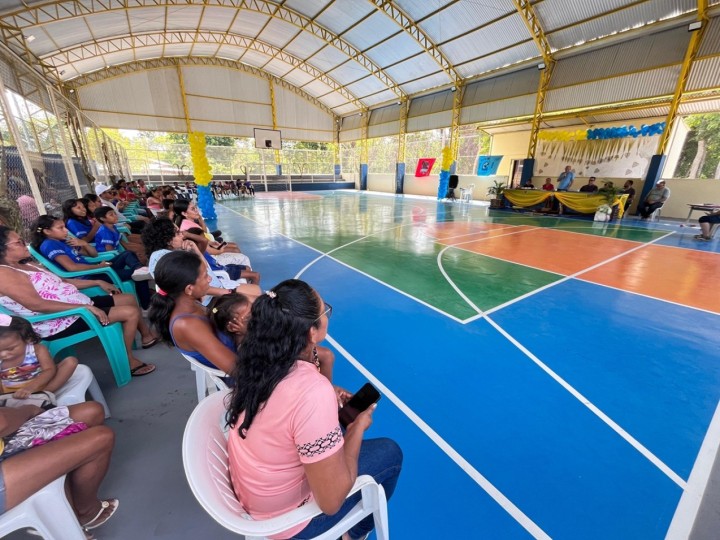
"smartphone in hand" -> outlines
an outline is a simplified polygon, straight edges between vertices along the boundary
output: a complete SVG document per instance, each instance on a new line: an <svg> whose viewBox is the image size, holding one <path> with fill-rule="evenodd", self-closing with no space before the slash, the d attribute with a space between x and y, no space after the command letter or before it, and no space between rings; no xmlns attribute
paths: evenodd
<svg viewBox="0 0 720 540"><path fill-rule="evenodd" d="M350 400L343 407L339 409L339 418L341 425L345 428L354 421L358 415L380 399L381 396L378 390L370 383L366 383L361 389L356 392Z"/></svg>
<svg viewBox="0 0 720 540"><path fill-rule="evenodd" d="M223 241L218 245L216 249L221 249L227 245L227 242Z"/></svg>

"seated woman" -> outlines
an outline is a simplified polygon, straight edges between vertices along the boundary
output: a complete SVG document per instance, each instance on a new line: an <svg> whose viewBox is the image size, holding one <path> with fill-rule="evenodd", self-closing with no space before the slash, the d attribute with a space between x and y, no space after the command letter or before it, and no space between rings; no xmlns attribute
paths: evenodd
<svg viewBox="0 0 720 540"><path fill-rule="evenodd" d="M162 191L160 187L155 187L157 188L152 189L146 199L146 207L151 210L157 215L157 212L163 210L162 203Z"/></svg>
<svg viewBox="0 0 720 540"><path fill-rule="evenodd" d="M0 226L0 304L17 316L25 317L45 313L54 313L84 306L103 324L121 322L131 373L134 377L148 374L155 370L155 365L144 363L133 355L132 347L137 331L141 332L143 348L150 348L158 341L142 319L140 310L133 295L122 294L112 285L100 280L76 279L62 279L36 263L28 263L31 257L25 243L18 234L4 226ZM34 329L44 340L58 339L85 331L89 328L84 321L76 316L70 316L32 324ZM100 286L108 295L89 297L83 294L78 289Z"/></svg>
<svg viewBox="0 0 720 540"><path fill-rule="evenodd" d="M22 451L5 458L0 452L0 506L0 515L13 508L62 475L67 475L66 486L68 500L76 515L81 526L88 530L97 528L104 524L113 516L119 505L118 499L99 500L98 490L107 472L114 444L114 432L103 424L104 414L102 406L92 401L68 407L69 417L75 422L82 422L88 428L57 440ZM28 421L44 411L33 404L19 407L0 407L0 437L6 437L12 434ZM86 531L86 537L91 540L95 537Z"/></svg>
<svg viewBox="0 0 720 540"><path fill-rule="evenodd" d="M138 270L142 271L142 265L135 254L129 250L117 254L109 261L104 261L97 263L90 263L83 256L94 257L98 255L97 249L87 242L73 237L68 237L68 232L63 221L48 215L43 215L37 220L32 229L31 245L46 258L63 269L70 272L102 268L112 268L123 282L133 280L133 274ZM139 281L136 286L137 294L144 309L149 305L150 292L147 283L143 281ZM96 244L107 246L103 242L108 235L104 233L102 225L96 236ZM85 277L111 282L111 278L106 275L100 274ZM102 211L107 207L103 207L96 212Z"/></svg>
<svg viewBox="0 0 720 540"><path fill-rule="evenodd" d="M153 327L164 342L175 345L179 351L210 367L219 369L228 374L233 372L235 365L235 354L222 343L215 334L204 309L199 302L208 292L211 283L206 264L198 254L184 251L173 251L161 257L155 269L155 280L159 290L152 300L149 313L149 319Z"/></svg>
<svg viewBox="0 0 720 540"><path fill-rule="evenodd" d="M338 418L338 405L347 402L348 395L338 395L328 380L319 373L319 363L309 360L312 348L326 337L330 310L317 292L304 282L297 280L286 280L261 296L253 304L247 332L238 354L234 376L236 383L231 396L227 418L230 429L228 436L229 468L234 490L240 502L253 518L266 519L294 509L311 500L315 501L324 513L310 521L284 532L282 538L313 538L335 525L359 501L360 493L346 498L358 475L370 474L382 485L388 498L392 497L402 465L402 452L396 443L388 439L363 440L363 434L371 426L374 406L359 414L343 435ZM342 536L345 540L363 538L374 528L373 519L370 515Z"/></svg>
<svg viewBox="0 0 720 540"><path fill-rule="evenodd" d="M170 220L163 218L158 218L143 230L142 238L145 249L149 257L148 271L154 277L157 265L161 258L173 251L181 250L195 253L199 256L203 256L195 242L183 239L183 234ZM200 303L207 305L213 296L224 296L241 285L236 281L221 278L214 274L208 264L208 270L211 280L207 295Z"/></svg>
<svg viewBox="0 0 720 540"><path fill-rule="evenodd" d="M83 199L69 199L64 201L62 206L63 218L67 229L77 238L89 242L93 242L96 234L101 224L91 216L93 215L88 213L87 202Z"/></svg>

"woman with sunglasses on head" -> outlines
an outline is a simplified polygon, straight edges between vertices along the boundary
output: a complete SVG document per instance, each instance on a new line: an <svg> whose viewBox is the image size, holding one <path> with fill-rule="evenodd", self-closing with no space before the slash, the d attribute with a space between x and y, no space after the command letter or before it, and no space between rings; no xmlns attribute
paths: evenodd
<svg viewBox="0 0 720 540"><path fill-rule="evenodd" d="M197 227L200 227L209 240L208 249L210 254L216 256L226 254L241 253L237 244L230 242L223 245L222 232L218 230L210 232L199 210L196 202L185 199L176 199L173 204L174 220L177 226L183 231ZM225 262L219 261L223 264L236 264L232 262Z"/></svg>
<svg viewBox="0 0 720 540"><path fill-rule="evenodd" d="M232 373L235 363L235 354L220 341L213 330L204 307L200 303L210 290L210 278L205 261L196 253L180 250L164 254L157 263L154 274L158 290L151 302L148 316L153 327L164 342L177 347L180 352L210 367L219 369L228 374ZM245 290L259 293L259 289L251 285L245 285ZM225 294L230 294L231 290L225 290Z"/></svg>
<svg viewBox="0 0 720 540"><path fill-rule="evenodd" d="M84 306L104 325L114 322L121 322L131 374L138 377L155 371L155 365L144 363L133 355L132 346L137 332L141 332L143 348L150 348L158 341L142 319L140 309L134 296L120 293L113 285L100 280L76 279L62 279L35 262L26 262L32 259L26 245L19 235L6 227L0 226L0 304L17 316L24 317L45 313L55 313ZM68 316L32 324L34 329L44 340L58 339L88 330L87 324L77 316ZM108 295L89 297L79 291L94 286L101 287Z"/></svg>
<svg viewBox="0 0 720 540"><path fill-rule="evenodd" d="M247 330L233 374L235 382L226 419L230 427L228 438L229 467L234 491L243 506L253 518L266 519L284 513L313 500L324 513L308 522L292 528L275 538L313 538L331 528L357 504L360 494L346 498L358 475L370 474L383 486L388 499L392 496L402 466L402 451L391 439L363 439L364 432L371 426L374 405L358 415L343 434L338 419L338 406L349 400L349 395L338 395L328 380L321 374L312 352L314 346L326 338L330 309L317 292L304 282L297 280L286 280L260 296L253 304ZM371 515L343 535L344 540L364 539L374 526Z"/></svg>

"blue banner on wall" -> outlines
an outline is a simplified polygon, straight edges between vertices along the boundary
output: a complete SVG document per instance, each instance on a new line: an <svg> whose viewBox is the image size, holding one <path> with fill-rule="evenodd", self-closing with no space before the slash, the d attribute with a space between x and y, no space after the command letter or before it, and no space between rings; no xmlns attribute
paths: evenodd
<svg viewBox="0 0 720 540"><path fill-rule="evenodd" d="M498 168L503 156L479 156L478 163L477 176L492 176L497 174Z"/></svg>

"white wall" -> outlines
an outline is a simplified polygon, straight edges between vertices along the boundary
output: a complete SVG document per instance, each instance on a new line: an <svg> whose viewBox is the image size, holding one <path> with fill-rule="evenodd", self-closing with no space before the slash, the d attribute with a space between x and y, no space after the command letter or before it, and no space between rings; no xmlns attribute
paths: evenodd
<svg viewBox="0 0 720 540"><path fill-rule="evenodd" d="M458 198L460 197L460 188L467 188L474 183L473 194L473 200L489 200L487 189L496 180L507 183L508 179L506 176L480 177L472 175L459 175L459 185L455 193ZM432 175L425 177L418 177L406 174L404 182L404 194L436 197L439 183L439 175ZM374 191L394 193L395 189L395 178L394 174L369 173L368 178L368 189ZM342 174L344 178L349 179L351 175Z"/></svg>
<svg viewBox="0 0 720 540"><path fill-rule="evenodd" d="M502 155L503 157L498 169L498 174L509 177L511 174L511 168L512 160L526 159L530 140L530 131L519 131L521 132L501 133L492 135L491 155Z"/></svg>

